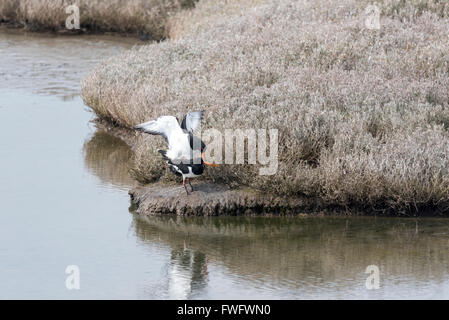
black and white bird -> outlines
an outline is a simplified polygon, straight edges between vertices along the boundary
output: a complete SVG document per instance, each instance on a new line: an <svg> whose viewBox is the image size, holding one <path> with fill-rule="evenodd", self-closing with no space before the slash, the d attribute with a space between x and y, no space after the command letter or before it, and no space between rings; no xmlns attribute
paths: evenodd
<svg viewBox="0 0 449 320"><path fill-rule="evenodd" d="M163 136L168 144L168 150L158 150L170 168L170 171L178 176L182 176L183 181L183 185L188 195L189 193L186 186L186 179L193 192L193 188L190 182L190 178L200 176L204 171L205 165L214 166L218 165L211 163L204 160L206 146L203 141L194 135L194 131L199 129L203 115L203 111L194 111L186 114L180 126L177 117L171 116L162 116L154 120L137 125L134 129L150 134Z"/></svg>

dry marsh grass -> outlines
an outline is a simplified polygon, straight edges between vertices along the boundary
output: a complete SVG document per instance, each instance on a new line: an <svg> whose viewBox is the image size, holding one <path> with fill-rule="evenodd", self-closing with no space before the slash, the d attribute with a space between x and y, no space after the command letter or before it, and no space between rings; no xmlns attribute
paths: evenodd
<svg viewBox="0 0 449 320"><path fill-rule="evenodd" d="M63 0L59 1L51 0L1 0L0 5L0 21L23 26L30 30L49 30L56 31L65 29L65 22L68 16L65 11L66 6L73 4L78 5L80 12L80 27L93 32L101 32L106 31L126 33L137 33L146 39L159 40L168 36L167 24L169 16L182 9L193 7L196 0L112 0L108 1L94 0Z"/></svg>
<svg viewBox="0 0 449 320"><path fill-rule="evenodd" d="M181 117L186 111L201 109L206 111L205 126L219 129L230 128L277 128L279 132L279 169L274 176L258 176L258 165L224 165L207 173L207 178L235 185L248 185L258 189L290 196L304 195L322 198L331 205L411 212L429 209L447 212L449 203L448 153L449 149L449 57L449 4L444 1L377 1L381 14L381 30L372 30L365 28L365 8L371 3L367 1L284 1L257 1L241 10L230 0L232 10L200 2L194 9L177 14L180 24L175 28L176 20L169 20L177 39L133 49L102 63L83 80L82 88L84 101L101 117L127 127L161 115L173 114ZM137 149L134 174L142 183L160 179L166 171L155 150L163 144L162 139L146 137ZM199 19L182 18L182 14ZM211 11L215 18L207 19Z"/></svg>
<svg viewBox="0 0 449 320"><path fill-rule="evenodd" d="M252 8L267 3L267 0L224 0L220 1L201 1L196 4L195 8L183 11L179 11L170 16L168 20L167 27L168 35L170 39L176 39L189 34L194 34L209 29L215 24L222 22L232 16L243 15Z"/></svg>

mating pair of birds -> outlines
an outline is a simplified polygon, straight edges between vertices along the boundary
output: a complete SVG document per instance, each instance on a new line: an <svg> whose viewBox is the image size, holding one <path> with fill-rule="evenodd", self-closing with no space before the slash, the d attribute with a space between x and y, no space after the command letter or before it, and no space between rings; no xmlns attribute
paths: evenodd
<svg viewBox="0 0 449 320"><path fill-rule="evenodd" d="M193 188L190 182L190 178L200 176L204 171L206 165L216 167L217 165L204 160L206 146L203 141L193 134L200 126L203 115L203 111L187 112L180 126L178 118L171 116L162 116L154 120L137 125L134 129L150 134L163 136L168 144L168 150L157 150L169 166L171 172L178 176L182 176L182 182L188 196L190 194L185 183L187 182L190 186L193 193ZM201 155L200 158L194 158L199 151Z"/></svg>

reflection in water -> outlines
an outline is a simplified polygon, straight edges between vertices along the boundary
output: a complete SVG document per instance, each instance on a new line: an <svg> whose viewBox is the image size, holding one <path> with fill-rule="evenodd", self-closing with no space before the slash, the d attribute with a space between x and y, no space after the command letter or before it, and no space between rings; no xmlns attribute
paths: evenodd
<svg viewBox="0 0 449 320"><path fill-rule="evenodd" d="M195 294L205 288L207 280L207 262L205 254L201 252L189 249L186 245L181 249L173 249L171 255L169 267L167 274L168 284L168 294L171 299L188 299L195 298Z"/></svg>
<svg viewBox="0 0 449 320"><path fill-rule="evenodd" d="M129 164L132 154L130 147L120 139L113 136L101 130L97 130L89 141L85 142L83 149L86 168L100 179L104 185L112 184L114 187L118 187L126 191L136 183L129 174Z"/></svg>
<svg viewBox="0 0 449 320"><path fill-rule="evenodd" d="M236 279L234 283L249 282L251 286L289 298L398 298L402 297L417 298L423 297L434 298L444 296L443 288L449 286L449 221L442 219L427 219L421 220L386 218L299 218L215 217L204 218L186 217L142 217L134 215L134 225L137 236L145 243L152 244L156 243L171 246L172 253L168 277L170 298L200 297L206 295L208 279L215 278L215 274L206 268L207 264L212 265L214 270L222 266ZM379 266L381 273L381 290L370 291L365 288L366 267L373 264Z"/></svg>

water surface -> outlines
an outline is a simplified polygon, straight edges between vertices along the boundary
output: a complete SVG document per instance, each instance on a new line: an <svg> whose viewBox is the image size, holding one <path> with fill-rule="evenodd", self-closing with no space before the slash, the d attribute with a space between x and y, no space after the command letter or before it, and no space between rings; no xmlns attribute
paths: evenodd
<svg viewBox="0 0 449 320"><path fill-rule="evenodd" d="M96 129L90 122L93 118L79 96L79 82L88 70L102 59L139 44L129 39L97 37L58 37L0 33L0 167L0 298L51 299L86 299L101 298L124 299L216 299L220 298L305 299L449 298L449 219L340 218L274 218L224 217L220 218L140 217L129 213L128 189L135 183L128 173L131 151L124 142ZM65 285L67 265L77 265L80 269L81 290L68 290ZM380 289L368 290L364 284L368 276L365 272L368 265L378 265L380 273Z"/></svg>

